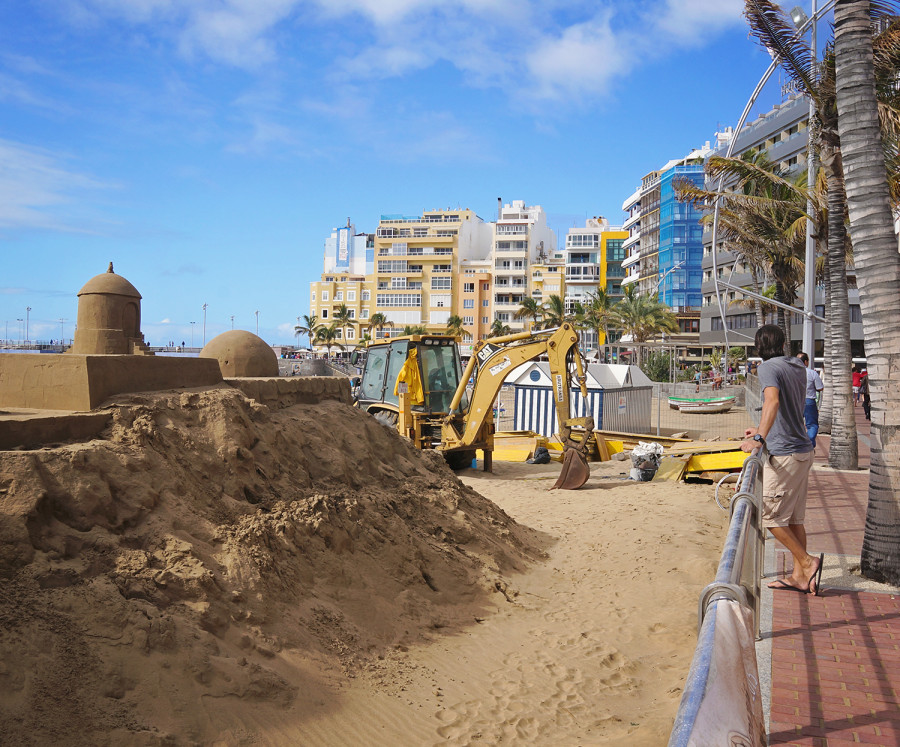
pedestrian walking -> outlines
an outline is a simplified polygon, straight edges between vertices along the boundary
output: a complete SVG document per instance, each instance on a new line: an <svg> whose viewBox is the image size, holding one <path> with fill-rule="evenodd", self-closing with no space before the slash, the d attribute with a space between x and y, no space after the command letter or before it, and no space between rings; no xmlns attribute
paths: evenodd
<svg viewBox="0 0 900 747"><path fill-rule="evenodd" d="M867 370L863 369L861 372L860 385L860 394L862 398L863 407L866 420L871 420L870 388Z"/></svg>
<svg viewBox="0 0 900 747"><path fill-rule="evenodd" d="M859 404L860 398L861 371L855 364L852 369L852 390L855 404Z"/></svg>
<svg viewBox="0 0 900 747"><path fill-rule="evenodd" d="M819 428L818 401L824 385L818 373L810 367L808 355L802 351L795 356L803 362L806 369L806 387L804 416L807 432L814 449L816 444L816 438Z"/></svg>
<svg viewBox="0 0 900 747"><path fill-rule="evenodd" d="M758 428L747 429L740 449L746 452L762 447L766 456L763 473L763 524L792 555L793 568L789 576L767 584L772 590L788 590L819 595L824 554L815 557L807 552L807 537L804 524L809 474L813 460L813 447L806 430L804 415L806 384L805 366L798 358L783 355L785 334L777 325L764 325L758 329L755 338L756 351L763 361L757 370L763 401Z"/></svg>

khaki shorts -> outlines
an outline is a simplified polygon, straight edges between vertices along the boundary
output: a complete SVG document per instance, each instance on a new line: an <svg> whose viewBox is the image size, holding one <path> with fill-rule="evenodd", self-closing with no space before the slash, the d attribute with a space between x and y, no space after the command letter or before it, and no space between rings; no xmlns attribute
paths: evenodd
<svg viewBox="0 0 900 747"><path fill-rule="evenodd" d="M772 526L781 527L804 524L807 496L808 479L813 460L814 452L810 452L780 456L769 455L763 471L763 526L767 528Z"/></svg>

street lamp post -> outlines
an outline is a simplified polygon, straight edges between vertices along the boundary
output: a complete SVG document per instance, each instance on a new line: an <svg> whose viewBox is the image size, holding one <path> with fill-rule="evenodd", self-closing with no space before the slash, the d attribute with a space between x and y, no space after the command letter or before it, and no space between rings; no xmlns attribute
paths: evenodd
<svg viewBox="0 0 900 747"><path fill-rule="evenodd" d="M230 316L231 324L231 328L233 331L234 327L234 315L232 315Z"/></svg>
<svg viewBox="0 0 900 747"><path fill-rule="evenodd" d="M206 319L208 304L204 303L202 306L203 314L203 344L205 347L206 341Z"/></svg>
<svg viewBox="0 0 900 747"><path fill-rule="evenodd" d="M30 337L30 331L29 326L31 306L26 307L26 320L25 335L25 339L26 345L29 341Z"/></svg>
<svg viewBox="0 0 900 747"><path fill-rule="evenodd" d="M191 328L191 347L193 350L194 344L194 325L196 324L195 320L190 322Z"/></svg>
<svg viewBox="0 0 900 747"><path fill-rule="evenodd" d="M259 310L255 310L256 322L256 331L257 337L259 334Z"/></svg>
<svg viewBox="0 0 900 747"><path fill-rule="evenodd" d="M24 319L20 318L17 318L17 322L19 323L19 328L18 332L19 336L19 346L21 347L23 342L24 326Z"/></svg>
<svg viewBox="0 0 900 747"><path fill-rule="evenodd" d="M60 345L64 345L64 323L66 320L65 318L61 318L57 321L59 321L61 326L60 339Z"/></svg>

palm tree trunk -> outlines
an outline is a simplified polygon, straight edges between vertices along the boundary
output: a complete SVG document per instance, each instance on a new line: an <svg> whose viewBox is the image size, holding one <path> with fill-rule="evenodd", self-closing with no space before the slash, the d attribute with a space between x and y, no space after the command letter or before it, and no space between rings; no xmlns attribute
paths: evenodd
<svg viewBox="0 0 900 747"><path fill-rule="evenodd" d="M757 322L757 328L762 327L766 323L763 311L762 303L758 297L754 297L753 301ZM752 286L755 294L761 295L761 291L756 266L751 266L751 276Z"/></svg>
<svg viewBox="0 0 900 747"><path fill-rule="evenodd" d="M791 314L785 310L782 306L778 306L776 314L778 322L778 326L783 330L785 336L784 351L784 356L789 356L791 349ZM776 287L775 296L775 300L783 304L787 304L785 291L783 283L776 279L775 285Z"/></svg>
<svg viewBox="0 0 900 747"><path fill-rule="evenodd" d="M823 363L823 378L824 388L821 396L819 411L819 432L825 434L831 434L833 415L833 394L834 381L831 373L834 369L833 360L833 338L831 333L832 325L832 308L831 299L832 295L829 275L826 268L824 275L825 295L824 314L825 320L823 334L823 350L824 354Z"/></svg>
<svg viewBox="0 0 900 747"><path fill-rule="evenodd" d="M823 143L821 150L821 159L828 183L828 227L826 275L829 279L829 295L826 301L831 310L829 336L831 363L829 374L832 384L832 414L829 465L836 469L858 469L858 444L854 404L852 392L849 307L846 267L846 229L844 221L844 209L846 202L840 152L833 144Z"/></svg>
<svg viewBox="0 0 900 747"><path fill-rule="evenodd" d="M900 350L900 292L900 255L894 233L875 92L871 26L868 0L838 0L835 9L836 94L847 198L864 329L871 396L871 462L868 505L861 559L861 574L872 579L900 586L900 468Z"/></svg>

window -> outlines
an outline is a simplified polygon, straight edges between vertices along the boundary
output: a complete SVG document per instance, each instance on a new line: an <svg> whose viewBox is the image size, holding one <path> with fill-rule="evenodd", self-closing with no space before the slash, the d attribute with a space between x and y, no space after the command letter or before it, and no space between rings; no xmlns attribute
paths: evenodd
<svg viewBox="0 0 900 747"><path fill-rule="evenodd" d="M350 302L355 302L356 300L356 291L354 290L349 290L348 293L347 300Z"/></svg>
<svg viewBox="0 0 900 747"><path fill-rule="evenodd" d="M324 290L323 289L321 299L323 302L329 300L329 295L328 291Z"/></svg>
<svg viewBox="0 0 900 747"><path fill-rule="evenodd" d="M488 291L490 287L490 286L489 282L483 282L482 285L482 291Z"/></svg>
<svg viewBox="0 0 900 747"><path fill-rule="evenodd" d="M361 296L361 300L364 301L370 301L370 295L371 295L369 290L363 290Z"/></svg>
<svg viewBox="0 0 900 747"><path fill-rule="evenodd" d="M451 290L452 278L432 278L431 283L431 290Z"/></svg>
<svg viewBox="0 0 900 747"><path fill-rule="evenodd" d="M328 309L324 308L321 311L321 317L323 320L328 318Z"/></svg>
<svg viewBox="0 0 900 747"><path fill-rule="evenodd" d="M343 301L343 291L336 291L334 300L337 302L339 301Z"/></svg>
<svg viewBox="0 0 900 747"><path fill-rule="evenodd" d="M376 306L381 307L400 307L404 306L417 307L421 307L421 294L385 293L380 293L376 295Z"/></svg>
<svg viewBox="0 0 900 747"><path fill-rule="evenodd" d="M607 245L607 261L622 261L625 255L622 246L624 239L608 239L606 243Z"/></svg>
<svg viewBox="0 0 900 747"><path fill-rule="evenodd" d="M377 272L381 274L402 273L407 273L407 260L386 260L377 262Z"/></svg>
<svg viewBox="0 0 900 747"><path fill-rule="evenodd" d="M355 319L356 317L356 313L355 309L348 309L349 313L349 318L351 319Z"/></svg>
<svg viewBox="0 0 900 747"><path fill-rule="evenodd" d="M485 316L484 315L481 319L481 323L484 324L489 324L489 317Z"/></svg>
<svg viewBox="0 0 900 747"><path fill-rule="evenodd" d="M361 310L360 314L360 318L363 320L369 319L369 309L365 308Z"/></svg>
<svg viewBox="0 0 900 747"><path fill-rule="evenodd" d="M315 301L316 299L316 293L317 292L313 291L311 293L311 301Z"/></svg>
<svg viewBox="0 0 900 747"><path fill-rule="evenodd" d="M432 271L434 272L447 273L452 272L452 265L448 264L437 264L432 267Z"/></svg>
<svg viewBox="0 0 900 747"><path fill-rule="evenodd" d="M473 325L474 323L474 317L472 316L464 316L463 319L463 324L466 325Z"/></svg>
<svg viewBox="0 0 900 747"><path fill-rule="evenodd" d="M474 293L475 288L475 284L473 283L464 283L463 286L463 292L468 293Z"/></svg>
<svg viewBox="0 0 900 747"><path fill-rule="evenodd" d="M355 339L355 331L352 327L347 329L347 332L346 339L350 340Z"/></svg>
<svg viewBox="0 0 900 747"><path fill-rule="evenodd" d="M464 299L463 302L463 308L467 309L471 309L474 308L474 299Z"/></svg>
<svg viewBox="0 0 900 747"><path fill-rule="evenodd" d="M484 307L488 307L490 303L489 299L483 299L482 302L482 306Z"/></svg>

